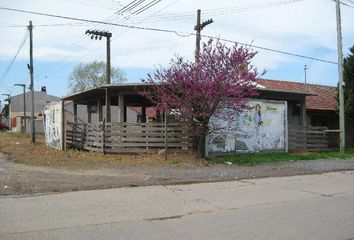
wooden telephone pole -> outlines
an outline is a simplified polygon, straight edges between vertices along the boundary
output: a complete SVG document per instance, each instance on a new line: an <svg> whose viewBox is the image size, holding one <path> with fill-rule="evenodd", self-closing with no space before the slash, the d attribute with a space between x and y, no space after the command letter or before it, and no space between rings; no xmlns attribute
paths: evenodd
<svg viewBox="0 0 354 240"><path fill-rule="evenodd" d="M338 63L339 83L339 87L338 85L339 91L339 117L340 139L340 151L344 153L345 147L345 123L344 102L344 93L343 88L345 84L344 82L343 75L343 60L342 41L341 22L340 5L340 1L336 0L336 9L337 31L337 37L338 59Z"/></svg>
<svg viewBox="0 0 354 240"><path fill-rule="evenodd" d="M33 67L33 36L32 32L33 28L32 21L29 21L29 25L28 28L30 36L30 62L29 66L30 80L31 101L31 107L32 105L31 114L31 142L34 143L35 143L35 112L34 93L34 86Z"/></svg>
<svg viewBox="0 0 354 240"><path fill-rule="evenodd" d="M110 84L111 82L111 59L110 40L112 36L112 32L93 30L88 30L84 33L91 36L91 39L100 40L104 37L106 38L106 84ZM105 121L107 122L111 122L111 120L110 99L108 93L108 89L106 89L106 117Z"/></svg>
<svg viewBox="0 0 354 240"><path fill-rule="evenodd" d="M197 11L197 21L195 27L194 25L194 29L196 32L196 42L195 59L195 63L198 64L199 64L200 49L201 35L201 29L202 31L204 27L214 22L212 21L214 20L210 19L201 23L201 11L199 8Z"/></svg>

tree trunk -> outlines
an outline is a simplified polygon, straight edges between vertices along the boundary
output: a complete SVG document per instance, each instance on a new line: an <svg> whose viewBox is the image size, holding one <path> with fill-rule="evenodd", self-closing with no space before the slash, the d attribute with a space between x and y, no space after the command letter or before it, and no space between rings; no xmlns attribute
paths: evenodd
<svg viewBox="0 0 354 240"><path fill-rule="evenodd" d="M203 133L198 137L198 141L197 148L198 158L200 158L204 159L205 157L205 142L206 134L205 132Z"/></svg>

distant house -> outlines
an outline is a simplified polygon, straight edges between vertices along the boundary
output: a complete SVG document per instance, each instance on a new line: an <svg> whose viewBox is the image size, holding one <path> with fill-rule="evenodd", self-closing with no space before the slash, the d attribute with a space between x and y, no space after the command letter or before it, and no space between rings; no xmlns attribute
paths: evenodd
<svg viewBox="0 0 354 240"><path fill-rule="evenodd" d="M24 94L21 94L10 97L10 112L9 116L11 120L11 126L12 131L20 132L24 130L24 98ZM49 103L54 101L58 101L60 98L56 96L48 95L45 87L42 87L41 91L34 91L34 98L35 106L34 110L35 112L35 122L36 132L43 132L43 122L42 124L43 116L43 111L45 106ZM32 104L31 93L27 92L25 95L26 103L26 132L30 132L31 129L30 120L32 108Z"/></svg>

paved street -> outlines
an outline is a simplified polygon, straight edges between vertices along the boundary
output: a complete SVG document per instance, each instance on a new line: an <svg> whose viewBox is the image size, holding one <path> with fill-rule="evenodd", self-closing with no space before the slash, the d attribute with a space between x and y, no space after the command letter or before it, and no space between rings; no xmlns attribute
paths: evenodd
<svg viewBox="0 0 354 240"><path fill-rule="evenodd" d="M76 192L42 196L0 199L0 240L12 239L134 239L294 239L345 240L354 239L354 171L312 175L212 183L166 186L153 186Z"/></svg>

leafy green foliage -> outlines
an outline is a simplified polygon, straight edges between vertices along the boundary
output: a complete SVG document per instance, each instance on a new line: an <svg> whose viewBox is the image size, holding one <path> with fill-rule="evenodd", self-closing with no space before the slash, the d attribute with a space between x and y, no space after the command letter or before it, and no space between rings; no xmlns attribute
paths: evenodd
<svg viewBox="0 0 354 240"><path fill-rule="evenodd" d="M101 61L94 61L86 64L81 63L76 66L72 72L69 78L69 87L72 93L74 93L85 90L91 88L98 87L106 83L106 66L105 62ZM111 67L111 83L116 83L126 81L125 75L119 68Z"/></svg>
<svg viewBox="0 0 354 240"><path fill-rule="evenodd" d="M349 55L345 58L344 59L344 81L345 83L344 92L345 112L346 118L349 122L354 123L354 46L353 46L349 49L350 51Z"/></svg>

